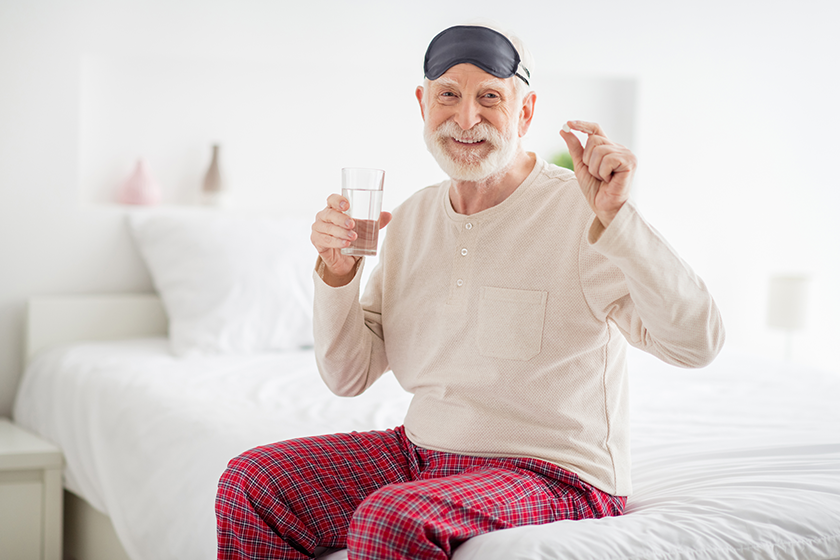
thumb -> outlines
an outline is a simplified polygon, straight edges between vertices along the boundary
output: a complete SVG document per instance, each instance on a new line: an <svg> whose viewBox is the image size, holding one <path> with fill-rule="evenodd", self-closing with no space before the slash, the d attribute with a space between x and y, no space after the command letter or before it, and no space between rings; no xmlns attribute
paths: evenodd
<svg viewBox="0 0 840 560"><path fill-rule="evenodd" d="M566 144L573 161L576 169L580 168L584 149L580 141L574 133L561 130L560 133Z"/></svg>
<svg viewBox="0 0 840 560"><path fill-rule="evenodd" d="M379 225L380 229L384 228L390 222L392 218L392 214L388 212L381 212L380 215L380 221Z"/></svg>

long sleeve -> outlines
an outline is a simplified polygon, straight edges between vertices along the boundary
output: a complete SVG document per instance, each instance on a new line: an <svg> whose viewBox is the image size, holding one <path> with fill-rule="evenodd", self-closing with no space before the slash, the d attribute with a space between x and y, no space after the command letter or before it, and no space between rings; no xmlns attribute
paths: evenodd
<svg viewBox="0 0 840 560"><path fill-rule="evenodd" d="M600 319L611 319L631 344L655 355L668 363L684 367L701 367L709 364L722 348L725 336L723 324L718 310L704 283L652 226L647 223L632 203L627 202L608 228L604 229L598 221L594 220L584 243L606 258L606 264L584 256L581 260L582 281L590 309Z"/></svg>
<svg viewBox="0 0 840 560"><path fill-rule="evenodd" d="M364 260L358 265L354 279L346 286L335 288L328 285L323 281L319 272L324 263L319 259L312 277L315 284L313 321L316 361L322 378L331 391L341 396L354 396L362 393L389 368L384 347L380 310L373 304L366 310L359 302L359 293ZM378 298L372 297L368 301L375 302Z"/></svg>
<svg viewBox="0 0 840 560"><path fill-rule="evenodd" d="M504 202L474 215L456 214L448 194L448 181L421 190L395 208L377 265L359 299L360 272L347 287L331 288L315 277L315 351L322 377L333 391L344 396L361 393L388 369L413 397L404 424L408 438L419 447L469 455L541 458L579 475L584 481L614 495L630 495L629 382L626 364L627 341L673 364L695 367L708 363L723 344L723 329L717 308L702 282L628 202L608 228L600 230L572 172L538 160L532 173Z"/></svg>

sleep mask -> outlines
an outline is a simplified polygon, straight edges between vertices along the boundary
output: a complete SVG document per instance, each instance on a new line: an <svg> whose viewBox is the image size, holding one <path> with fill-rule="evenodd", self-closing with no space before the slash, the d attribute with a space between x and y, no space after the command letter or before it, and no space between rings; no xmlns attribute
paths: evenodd
<svg viewBox="0 0 840 560"><path fill-rule="evenodd" d="M454 26L443 31L431 40L425 55L424 66L425 77L431 80L436 80L453 66L462 63L470 63L498 78L505 79L515 75L529 85L530 72L523 66L522 70L527 78L518 72L520 61L520 55L508 38L496 31L485 27L475 26Z"/></svg>

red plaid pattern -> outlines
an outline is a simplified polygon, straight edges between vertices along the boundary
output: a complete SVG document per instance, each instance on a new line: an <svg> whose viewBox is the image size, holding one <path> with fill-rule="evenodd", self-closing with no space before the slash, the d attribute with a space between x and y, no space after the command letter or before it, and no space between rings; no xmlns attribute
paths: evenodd
<svg viewBox="0 0 840 560"><path fill-rule="evenodd" d="M219 559L269 559L296 560L314 557L317 547L348 548L349 560L448 559L457 545L481 533L530 524L541 524L563 519L579 519L621 515L626 499L609 495L580 480L576 475L544 461L525 458L482 458L428 450L412 445L401 427L388 431L328 435L286 441L253 449L232 460L220 480L216 505Z"/></svg>

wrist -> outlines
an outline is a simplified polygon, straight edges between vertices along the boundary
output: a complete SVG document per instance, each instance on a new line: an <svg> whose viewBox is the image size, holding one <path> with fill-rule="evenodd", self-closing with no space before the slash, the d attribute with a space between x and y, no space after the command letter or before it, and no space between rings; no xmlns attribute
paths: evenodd
<svg viewBox="0 0 840 560"><path fill-rule="evenodd" d="M330 287L343 287L350 283L355 277L362 259L361 257L350 257L355 260L349 270L345 272L332 270L320 256L316 267L316 271L319 277Z"/></svg>
<svg viewBox="0 0 840 560"><path fill-rule="evenodd" d="M600 222L602 231L609 227L616 215L617 211L616 212L604 213L596 213L596 219Z"/></svg>

